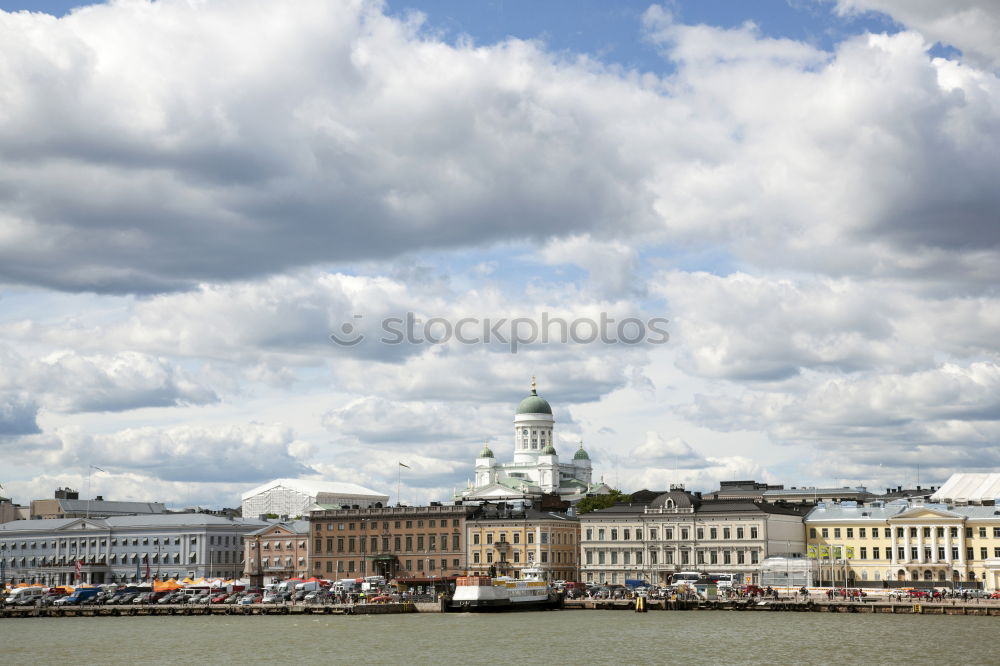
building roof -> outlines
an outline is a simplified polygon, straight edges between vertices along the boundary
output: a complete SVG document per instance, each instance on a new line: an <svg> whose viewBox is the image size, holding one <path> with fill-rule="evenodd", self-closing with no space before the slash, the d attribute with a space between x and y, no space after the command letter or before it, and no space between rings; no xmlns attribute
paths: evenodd
<svg viewBox="0 0 1000 666"><path fill-rule="evenodd" d="M805 497L839 495L870 495L866 488L862 487L819 488L804 487L802 488L776 489L763 491L761 494L765 497L786 496L798 496Z"/></svg>
<svg viewBox="0 0 1000 666"><path fill-rule="evenodd" d="M76 513L107 514L111 513L118 514L160 514L166 511L165 505L161 503L118 501L96 500L62 499L58 499L60 508L63 513Z"/></svg>
<svg viewBox="0 0 1000 666"><path fill-rule="evenodd" d="M588 460L590 459L588 454L585 450L581 441L579 449L575 453L573 459L576 460Z"/></svg>
<svg viewBox="0 0 1000 666"><path fill-rule="evenodd" d="M484 445L484 447L478 456L481 458L494 458L494 454L488 445Z"/></svg>
<svg viewBox="0 0 1000 666"><path fill-rule="evenodd" d="M284 487L311 496L316 496L322 494L329 494L349 497L353 496L369 498L388 499L388 495L351 483L316 480L279 478L254 488L242 494L240 499L245 500L278 487Z"/></svg>
<svg viewBox="0 0 1000 666"><path fill-rule="evenodd" d="M925 509L948 515L973 519L993 519L1000 520L1000 508L993 506L957 506L940 503L910 502L906 500L896 500L889 502L876 502L868 504L861 504L854 502L828 503L820 503L809 512L804 519L808 522L826 521L833 522L879 520L885 520L897 517L904 517L905 513Z"/></svg>
<svg viewBox="0 0 1000 666"><path fill-rule="evenodd" d="M649 507L653 509L676 508L690 508L699 504L700 500L691 494L683 490L671 490L655 498L649 503Z"/></svg>
<svg viewBox="0 0 1000 666"><path fill-rule="evenodd" d="M985 500L994 500L1000 497L1000 473L958 473L953 475L930 497L933 501L966 502L981 502Z"/></svg>
<svg viewBox="0 0 1000 666"><path fill-rule="evenodd" d="M230 519L209 514L189 513L170 513L168 514L152 514L125 516L114 516L102 518L72 518L21 520L0 524L0 532L41 531L51 532L65 529L74 524L84 525L88 524L96 528L113 528L148 527L155 528L193 526L201 527L220 526L262 526L266 524L258 520L244 518Z"/></svg>
<svg viewBox="0 0 1000 666"><path fill-rule="evenodd" d="M25 531L48 530L58 530L70 524L82 520L79 518L62 518L60 519L43 519L21 520L13 521L5 523L0 523L0 531ZM99 518L94 522L100 522Z"/></svg>
<svg viewBox="0 0 1000 666"><path fill-rule="evenodd" d="M310 528L310 522L307 520L291 520L293 521L275 522L269 523L250 533L252 535L262 534L267 531L277 526L283 527L296 535L308 535Z"/></svg>

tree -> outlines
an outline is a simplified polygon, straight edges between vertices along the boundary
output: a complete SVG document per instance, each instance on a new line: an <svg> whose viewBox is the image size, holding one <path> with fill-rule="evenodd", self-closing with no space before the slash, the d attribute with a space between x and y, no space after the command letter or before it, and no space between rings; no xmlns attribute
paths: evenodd
<svg viewBox="0 0 1000 666"><path fill-rule="evenodd" d="M612 489L610 493L601 495L593 495L585 497L576 504L576 510L578 514L584 514L596 510L609 508L615 504L620 503L626 503L631 501L631 496L623 493L617 489Z"/></svg>

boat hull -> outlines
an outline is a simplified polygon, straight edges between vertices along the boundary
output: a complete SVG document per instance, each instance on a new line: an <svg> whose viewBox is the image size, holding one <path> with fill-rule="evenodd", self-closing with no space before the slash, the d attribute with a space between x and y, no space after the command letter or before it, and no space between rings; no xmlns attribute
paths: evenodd
<svg viewBox="0 0 1000 666"><path fill-rule="evenodd" d="M540 600L513 602L508 599L448 601L445 608L446 612L507 612L552 610L562 608L562 597L558 596Z"/></svg>

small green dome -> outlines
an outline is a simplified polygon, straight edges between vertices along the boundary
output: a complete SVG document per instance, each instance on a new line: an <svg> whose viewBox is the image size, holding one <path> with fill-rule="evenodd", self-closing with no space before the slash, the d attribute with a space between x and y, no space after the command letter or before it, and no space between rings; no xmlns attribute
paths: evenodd
<svg viewBox="0 0 1000 666"><path fill-rule="evenodd" d="M494 458L494 455L491 449L486 444L479 455L479 458Z"/></svg>
<svg viewBox="0 0 1000 666"><path fill-rule="evenodd" d="M541 455L556 455L556 451L553 445L549 443L541 450Z"/></svg>
<svg viewBox="0 0 1000 666"><path fill-rule="evenodd" d="M576 452L574 456L574 460L589 460L589 456L583 447L582 442L579 449Z"/></svg>

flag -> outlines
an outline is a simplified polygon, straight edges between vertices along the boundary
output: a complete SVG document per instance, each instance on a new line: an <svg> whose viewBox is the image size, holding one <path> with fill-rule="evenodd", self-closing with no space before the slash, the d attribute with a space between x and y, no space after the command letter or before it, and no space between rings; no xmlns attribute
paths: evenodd
<svg viewBox="0 0 1000 666"><path fill-rule="evenodd" d="M409 469L411 468L407 465L402 463L403 462L398 462L399 466Z"/></svg>
<svg viewBox="0 0 1000 666"><path fill-rule="evenodd" d="M75 579L80 581L81 574L82 560L77 559L75 563L74 569L75 573Z"/></svg>
<svg viewBox="0 0 1000 666"><path fill-rule="evenodd" d="M808 558L813 559L817 559L817 546L813 544L809 544L807 548Z"/></svg>
<svg viewBox="0 0 1000 666"><path fill-rule="evenodd" d="M849 546L845 548L846 554L846 558L849 559L853 559L855 555L855 551L853 546Z"/></svg>
<svg viewBox="0 0 1000 666"><path fill-rule="evenodd" d="M106 472L106 471L99 467L95 465L90 465L90 467L96 470L107 473Z"/></svg>

